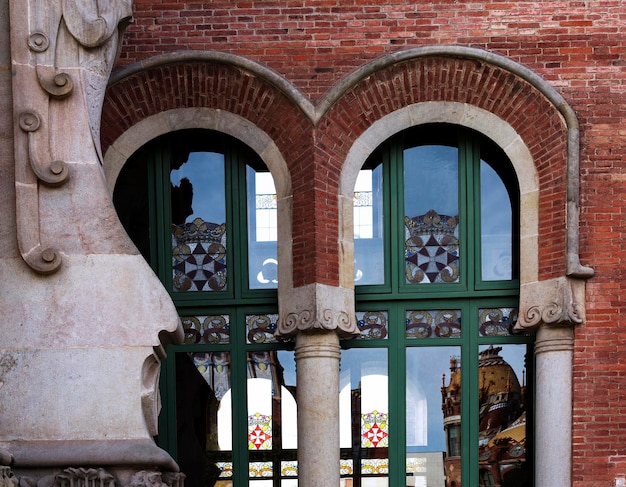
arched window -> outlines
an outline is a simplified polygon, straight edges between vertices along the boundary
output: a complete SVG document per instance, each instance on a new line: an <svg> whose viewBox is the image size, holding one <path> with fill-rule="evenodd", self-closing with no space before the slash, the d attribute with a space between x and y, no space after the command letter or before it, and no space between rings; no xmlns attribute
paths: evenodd
<svg viewBox="0 0 626 487"><path fill-rule="evenodd" d="M341 376L341 435L342 477L353 486L406 485L426 486L481 485L492 475L498 485L506 485L507 473L511 468L531 479L532 463L532 336L515 332L519 291L519 189L511 162L493 142L473 131L446 124L430 124L409 129L390 139L373 153L362 168L355 187L355 277L359 339L343 341Z"/></svg>
<svg viewBox="0 0 626 487"><path fill-rule="evenodd" d="M172 455L186 475L186 486L229 485L296 485L296 431L295 364L292 344L276 337L277 299L276 197L272 177L260 158L244 144L231 137L209 130L192 129L170 133L156 139L135 153L120 173L115 186L114 202L125 228L170 293L183 323L185 342L181 345L169 345L161 376L162 410L160 416L158 443Z"/></svg>

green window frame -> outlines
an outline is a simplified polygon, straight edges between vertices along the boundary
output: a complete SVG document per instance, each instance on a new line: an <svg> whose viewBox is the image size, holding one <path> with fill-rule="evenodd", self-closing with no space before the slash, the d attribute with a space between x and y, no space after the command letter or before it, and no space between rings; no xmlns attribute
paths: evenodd
<svg viewBox="0 0 626 487"><path fill-rule="evenodd" d="M187 485L205 485L217 480L231 482L236 486L247 486L255 477L272 478L275 485L289 485L297 470L295 436L295 365L293 341L276 337L277 309L276 279L273 270L267 271L267 261L275 263L276 242L268 237L267 214L275 208L270 189L254 195L252 176L254 171L270 174L258 155L236 139L214 131L196 129L173 132L157 138L134 154L119 174L114 195L114 202L121 220L130 236L169 292L183 323L186 343L166 346L167 357L162 364L160 389L162 400L157 443L177 461L187 476ZM174 281L178 240L172 236L182 226L173 220L173 207L178 208L171 173L194 152L211 154L223 162L223 199L224 221L226 232L218 243L211 240L204 247L221 244L225 248L226 286L211 290L199 285L184 293L176 289ZM204 473L197 473L198 450L189 451L188 445L196 441L203 444L209 458ZM193 207L207 186L220 177L204 175L194 183ZM254 243L256 209L265 212L264 236ZM196 428L182 443L180 429ZM252 280L265 272L260 286L251 286ZM286 413L293 417L290 429L283 424ZM258 401L263 403L256 412L252 409ZM249 430L255 420L258 432ZM261 262L253 262L259 255L264 256ZM224 450L222 441L232 446ZM250 270L256 264L265 266ZM256 245L250 253L249 245ZM187 209L189 200L182 204Z"/></svg>
<svg viewBox="0 0 626 487"><path fill-rule="evenodd" d="M489 446L486 438L495 437L493 430L481 431L485 405L479 387L485 388L486 364L500 362L499 356L517 347L517 357L525 356L525 376L518 378L524 400L526 432L523 439L525 457L522 463L518 444L507 460L524 470L525 485L532 481L533 335L512 331L519 299L519 191L513 167L501 150L479 133L460 127L444 124L430 124L409 129L390 139L371 155L363 167L366 171L378 168L382 175L381 194L371 205L385 223L370 233L381 235L383 244L372 259L384 262L384 281L362 285L356 280L357 319L361 333L358 339L342 341L342 370L346 376L357 368L352 397L376 396L375 390L366 393L361 374L387 374L386 390L377 391L379 395L387 394L386 429L378 438L382 449L371 446L357 448L359 428L354 428L351 448L342 442L342 462L352 461L341 476L352 479L354 487L368 485L367 477L377 478L389 485L409 485L407 476L426 476L428 484L460 487L463 478L466 485L483 485L483 480L492 478L493 459L485 459ZM412 148L431 145L454 147L458 155L458 207L457 252L451 260L458 266L458 279L447 282L436 281L414 284L406 280L407 237L403 210L406 187L416 182L405 180L405 157ZM511 257L508 270L501 279L495 279L483 270L482 235L489 226L482 223L489 215L480 199L489 197L481 187L481 165L490 164L507 191L511 210L508 221ZM449 394L455 372L441 368L441 363L455 364L463 378L460 384L460 422L451 421L452 415L446 417L447 427L441 434L446 456L436 468L445 467L444 479L428 471L428 463L437 459L429 453L433 417L444 423L444 388ZM410 415L421 415L419 407L413 408L410 396L414 383L439 380L441 393L428 397L428 418L416 419ZM412 425L414 419L428 429L428 439L410 440L420 428ZM461 470L460 478L448 472L457 451L462 454L455 467ZM439 177L439 167L433 167L430 175L423 174L419 181L427 183ZM354 404L349 418L342 416L342 421L360 422ZM359 462L371 463L375 457L381 467L358 468ZM361 277L358 259L354 279ZM355 238L355 255L361 255L358 250L359 240ZM424 446L410 447L411 440ZM440 361L426 359L441 355ZM511 397L518 393L511 385ZM366 419L360 419L362 425L369 426ZM424 365L419 371L414 364ZM489 176L483 168L484 180Z"/></svg>

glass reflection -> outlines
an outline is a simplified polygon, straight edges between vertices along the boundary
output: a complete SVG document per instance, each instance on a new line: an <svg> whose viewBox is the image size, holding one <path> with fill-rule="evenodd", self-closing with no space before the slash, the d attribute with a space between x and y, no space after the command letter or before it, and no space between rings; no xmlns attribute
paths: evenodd
<svg viewBox="0 0 626 487"><path fill-rule="evenodd" d="M232 475L232 425L231 416L223 414L225 397L230 395L230 354L223 352L180 353L175 354L176 366L176 392L177 458L178 464L186 476L185 483L192 486L214 485L220 477Z"/></svg>
<svg viewBox="0 0 626 487"><path fill-rule="evenodd" d="M358 487L388 485L389 408L387 350L370 348L343 350L341 358L340 397L340 441L342 465L342 485Z"/></svg>
<svg viewBox="0 0 626 487"><path fill-rule="evenodd" d="M230 368L230 354L226 352L198 352L186 353L178 352L176 356L176 396L178 463L187 476L185 483L192 486L228 486L233 474L232 450L233 446L233 403ZM281 477L294 477L297 473L296 453L297 445L297 410L295 396L295 361L293 351L255 351L247 354L247 440L250 460L248 476L252 479L271 479L274 475L274 465L281 465ZM294 485L295 479L283 479L282 486Z"/></svg>
<svg viewBox="0 0 626 487"><path fill-rule="evenodd" d="M277 244L277 204L276 191L273 179L270 173L264 166L257 169L247 165L246 169L247 189L248 241L249 289L276 288L278 280Z"/></svg>
<svg viewBox="0 0 626 487"><path fill-rule="evenodd" d="M490 165L482 160L480 165L481 193L481 231L482 239L481 243L482 279L486 281L503 280L510 280L512 276L512 211L511 202L506 188L501 178Z"/></svg>
<svg viewBox="0 0 626 487"><path fill-rule="evenodd" d="M384 284L384 249L383 226L382 181L382 164L372 169L361 169L355 183L353 208L354 224L355 285Z"/></svg>
<svg viewBox="0 0 626 487"><path fill-rule="evenodd" d="M458 148L439 145L425 145L404 150L404 212L405 234L405 271L406 283L415 284L459 282L459 238L458 229L459 217Z"/></svg>
<svg viewBox="0 0 626 487"><path fill-rule="evenodd" d="M227 289L226 246L226 231L224 161L224 154L212 152L192 152L186 154L187 159L181 162L173 161L170 177L170 188L172 227L172 250L173 284L174 291L181 292L206 291L219 291Z"/></svg>
<svg viewBox="0 0 626 487"><path fill-rule="evenodd" d="M460 412L461 400L460 364L458 358L460 354L460 347L421 347L406 349L407 370L406 383L406 463L407 485L446 486L446 476L460 482L460 435L461 417Z"/></svg>
<svg viewBox="0 0 626 487"><path fill-rule="evenodd" d="M504 486L531 485L531 477L530 467L526 461L527 444L526 440L527 410L529 399L526 382L526 363L527 345L480 346L479 363L479 486L497 485Z"/></svg>

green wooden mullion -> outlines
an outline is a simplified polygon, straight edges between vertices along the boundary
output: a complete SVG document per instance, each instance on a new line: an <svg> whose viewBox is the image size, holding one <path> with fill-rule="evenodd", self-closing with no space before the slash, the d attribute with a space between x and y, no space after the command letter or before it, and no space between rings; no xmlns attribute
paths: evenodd
<svg viewBox="0 0 626 487"><path fill-rule="evenodd" d="M238 221L239 215L237 206L238 190L238 162L237 158L232 151L224 150L225 175L226 215L227 238L226 242L227 252L227 287L224 298L240 298L240 293L238 292L239 284L239 262L240 258L239 243L240 238Z"/></svg>
<svg viewBox="0 0 626 487"><path fill-rule="evenodd" d="M478 346L477 320L476 316L471 314L473 308L468 302L464 309L465 325L462 330L462 336L464 344L461 351L462 383L461 387L462 395L461 417L462 439L462 482L471 485L478 485L479 465L478 445L479 435L479 405L478 394L479 376L478 365L479 361Z"/></svg>
<svg viewBox="0 0 626 487"><path fill-rule="evenodd" d="M231 367L232 421L233 445L233 487L243 487L248 485L249 469L249 458L247 446L247 420L248 416L247 407L247 352L243 346L245 342L245 313L239 308L231 316L231 345L230 353Z"/></svg>
<svg viewBox="0 0 626 487"><path fill-rule="evenodd" d="M384 214L385 222L389 222L385 227L386 233L385 238L390 243L386 246L385 279L391 286L391 293L397 293L404 280L404 258L404 197L403 144L401 139L397 138L388 150L383 153L383 176Z"/></svg>
<svg viewBox="0 0 626 487"><path fill-rule="evenodd" d="M405 406L406 396L406 352L404 344L404 307L400 305L390 306L389 313L388 358L388 379L389 431L389 445L388 449L389 473L389 485L405 485L406 481L406 410Z"/></svg>
<svg viewBox="0 0 626 487"><path fill-rule="evenodd" d="M461 245L462 267L464 274L460 278L470 292L475 289L475 254L470 251L476 248L476 222L475 218L476 196L474 190L474 181L475 153L471 138L464 132L459 133L459 191L460 189L459 199L461 218Z"/></svg>

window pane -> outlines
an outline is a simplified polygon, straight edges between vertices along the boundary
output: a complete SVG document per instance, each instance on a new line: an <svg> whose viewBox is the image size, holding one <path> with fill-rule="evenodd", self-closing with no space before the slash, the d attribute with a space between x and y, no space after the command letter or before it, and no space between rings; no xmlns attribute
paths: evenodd
<svg viewBox="0 0 626 487"><path fill-rule="evenodd" d="M461 351L460 347L413 347L406 350L407 371L406 376L406 463L407 485L445 486L444 463L450 480L456 479L456 485L460 486L461 448L460 438L461 418L461 379L458 358Z"/></svg>
<svg viewBox="0 0 626 487"><path fill-rule="evenodd" d="M489 164L482 160L480 165L481 171L481 213L482 279L486 281L503 280L510 280L512 276L512 210L509 196L503 181Z"/></svg>
<svg viewBox="0 0 626 487"><path fill-rule="evenodd" d="M272 176L264 167L262 171L246 166L248 214L248 251L249 273L249 289L272 288L277 288L277 207L276 192Z"/></svg>
<svg viewBox="0 0 626 487"><path fill-rule="evenodd" d="M362 169L357 179L354 192L354 237L355 269L355 285L380 284L384 283L384 252L383 229L382 180L382 165L378 165L375 169Z"/></svg>
<svg viewBox="0 0 626 487"><path fill-rule="evenodd" d="M342 467L342 477L347 485L362 486L370 486L388 485L389 408L387 350L375 348L343 350L341 358L340 399L340 440ZM359 466L358 470L354 467Z"/></svg>
<svg viewBox="0 0 626 487"><path fill-rule="evenodd" d="M226 290L227 285L226 252L226 230L224 160L224 154L209 152L190 152L186 161L176 168L173 161L170 179L171 187L172 241L173 287L177 292Z"/></svg>
<svg viewBox="0 0 626 487"><path fill-rule="evenodd" d="M459 221L458 152L458 148L438 145L425 145L404 150L404 212L405 234L405 272L406 282L410 284L443 283L459 282L459 242L458 225Z"/></svg>
<svg viewBox="0 0 626 487"><path fill-rule="evenodd" d="M211 485L218 477L225 478L232 475L232 424L230 410L230 354L222 352L184 353L176 352L176 407L178 462L190 485ZM228 413L224 414L226 408Z"/></svg>
<svg viewBox="0 0 626 487"><path fill-rule="evenodd" d="M525 382L527 345L482 346L480 350L479 365L479 465L480 479L493 479L495 485L510 485L509 480L516 480L515 485L530 485L531 473L526 461L526 439L527 407L530 402Z"/></svg>

